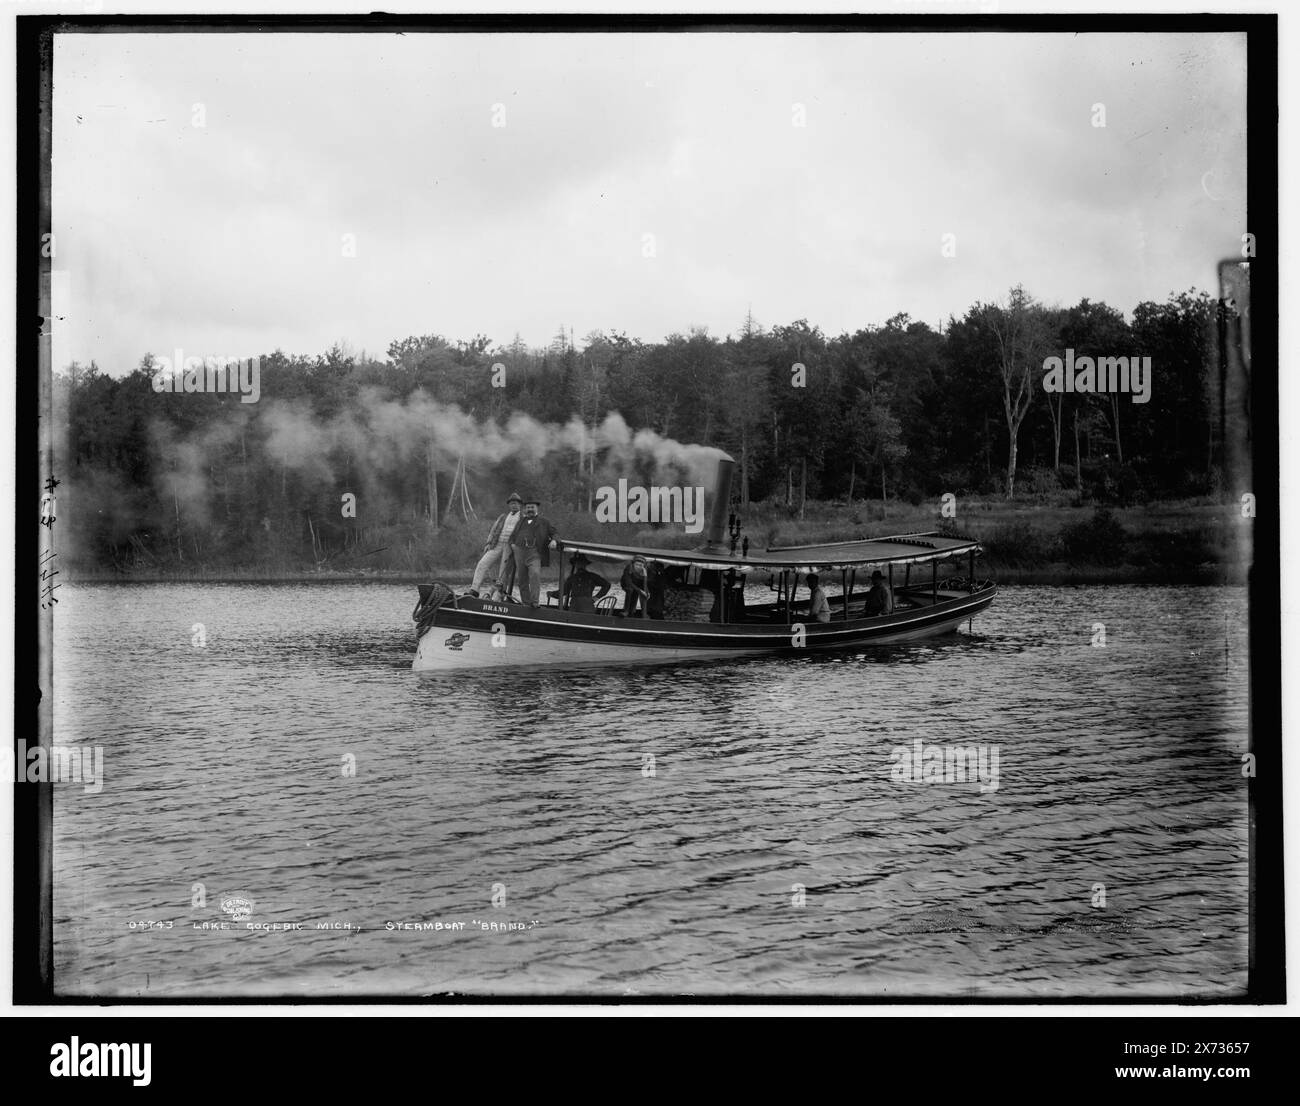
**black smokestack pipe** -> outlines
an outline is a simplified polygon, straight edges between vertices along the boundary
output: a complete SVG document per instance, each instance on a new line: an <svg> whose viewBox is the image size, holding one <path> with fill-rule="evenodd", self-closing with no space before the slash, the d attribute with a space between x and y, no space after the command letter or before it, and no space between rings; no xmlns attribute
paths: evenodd
<svg viewBox="0 0 1300 1106"><path fill-rule="evenodd" d="M731 488L735 463L732 458L724 454L718 461L717 475L712 502L705 534L705 540L699 551L714 553L726 553L730 550L727 541L727 528Z"/></svg>

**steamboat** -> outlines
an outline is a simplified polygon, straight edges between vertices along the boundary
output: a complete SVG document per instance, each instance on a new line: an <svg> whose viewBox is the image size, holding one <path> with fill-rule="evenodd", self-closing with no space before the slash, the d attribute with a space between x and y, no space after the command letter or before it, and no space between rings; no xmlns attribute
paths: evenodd
<svg viewBox="0 0 1300 1106"><path fill-rule="evenodd" d="M910 533L823 544L771 547L761 552L736 549L737 527L727 516L733 460L721 460L703 545L693 550L681 550L560 540L560 588L545 592L546 603L535 607L514 601L457 594L443 583L423 584L414 614L417 643L412 669L423 672L504 666L577 666L677 662L761 655L797 656L911 642L953 632L991 605L998 591L994 581L976 579L977 540L942 532ZM688 618L670 603L666 617L626 616L613 593L585 611L566 599L565 575L584 560L605 579L638 558L666 588L696 597ZM829 586L818 618L798 593L811 574ZM883 614L864 585L874 576L876 591L883 583L890 597ZM768 587L761 601L753 601L756 583Z"/></svg>

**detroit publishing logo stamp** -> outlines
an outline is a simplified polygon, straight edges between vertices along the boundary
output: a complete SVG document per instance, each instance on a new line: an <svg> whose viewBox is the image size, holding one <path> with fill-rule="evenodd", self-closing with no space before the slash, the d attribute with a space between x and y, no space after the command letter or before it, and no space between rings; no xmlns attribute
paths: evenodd
<svg viewBox="0 0 1300 1106"><path fill-rule="evenodd" d="M254 908L254 902L251 896L243 891L233 891L221 896L219 903L222 913L236 921L243 921L250 917Z"/></svg>

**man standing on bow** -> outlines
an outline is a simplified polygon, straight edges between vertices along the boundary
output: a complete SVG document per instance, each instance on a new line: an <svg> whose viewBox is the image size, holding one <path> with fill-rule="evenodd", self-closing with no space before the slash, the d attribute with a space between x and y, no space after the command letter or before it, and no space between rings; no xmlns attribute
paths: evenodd
<svg viewBox="0 0 1300 1106"><path fill-rule="evenodd" d="M478 598L484 580L504 578L506 574L504 570L510 547L510 540L521 518L522 497L516 492L510 495L507 501L507 511L496 519L491 529L482 554L476 566L469 594Z"/></svg>
<svg viewBox="0 0 1300 1106"><path fill-rule="evenodd" d="M541 570L549 566L549 549L558 547L555 528L551 522L540 514L540 501L531 497L524 502L522 519L512 533L509 543L510 555L503 559L499 585L504 583L509 565L513 564L519 586L521 601L534 608L539 607L541 590Z"/></svg>

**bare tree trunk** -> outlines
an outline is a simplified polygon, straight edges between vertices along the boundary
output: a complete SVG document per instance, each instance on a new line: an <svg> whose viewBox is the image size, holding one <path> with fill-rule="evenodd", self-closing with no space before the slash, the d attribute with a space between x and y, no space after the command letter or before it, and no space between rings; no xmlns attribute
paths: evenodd
<svg viewBox="0 0 1300 1106"><path fill-rule="evenodd" d="M848 498L849 502L852 502L856 476L856 459L852 459L851 466L850 485L848 493Z"/></svg>
<svg viewBox="0 0 1300 1106"><path fill-rule="evenodd" d="M1076 405L1073 421L1075 456L1076 490L1078 494L1082 495L1081 461L1080 452L1079 423L1079 412Z"/></svg>
<svg viewBox="0 0 1300 1106"><path fill-rule="evenodd" d="M779 448L779 426L777 422L777 417L774 411L773 416L773 449L772 458L774 464L779 465L781 456Z"/></svg>
<svg viewBox="0 0 1300 1106"><path fill-rule="evenodd" d="M1060 450L1064 416L1064 403L1063 396L1057 396L1058 403L1054 404L1050 394L1047 399L1049 413L1052 422L1054 449L1054 469L1059 475L1060 463Z"/></svg>
<svg viewBox="0 0 1300 1106"><path fill-rule="evenodd" d="M176 519L176 536L178 552L178 561L183 562L181 519L178 496L174 490L173 496Z"/></svg>
<svg viewBox="0 0 1300 1106"><path fill-rule="evenodd" d="M453 482L449 491L449 499L446 513L450 514L454 507L456 500L461 474L459 461L453 475Z"/></svg>
<svg viewBox="0 0 1300 1106"><path fill-rule="evenodd" d="M1009 438L1009 444L1007 474L1007 499L1014 498L1014 485L1017 457L1017 432L1011 431Z"/></svg>
<svg viewBox="0 0 1300 1106"><path fill-rule="evenodd" d="M802 457L801 486L800 511L799 517L803 521L807 497L807 456Z"/></svg>
<svg viewBox="0 0 1300 1106"><path fill-rule="evenodd" d="M747 443L747 427L742 424L741 494L742 508L747 511L749 507L749 473Z"/></svg>
<svg viewBox="0 0 1300 1106"><path fill-rule="evenodd" d="M1120 409L1119 405L1118 394L1112 394L1111 401L1114 431L1118 460L1120 464L1123 464L1123 455L1121 438L1120 419Z"/></svg>
<svg viewBox="0 0 1300 1106"><path fill-rule="evenodd" d="M581 509L581 488L585 472L586 426L584 411L577 460L577 468L576 472L578 483L578 509Z"/></svg>
<svg viewBox="0 0 1300 1106"><path fill-rule="evenodd" d="M436 534L438 528L439 511L437 480L433 444L429 441L426 455L427 463L428 510L432 529Z"/></svg>

